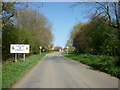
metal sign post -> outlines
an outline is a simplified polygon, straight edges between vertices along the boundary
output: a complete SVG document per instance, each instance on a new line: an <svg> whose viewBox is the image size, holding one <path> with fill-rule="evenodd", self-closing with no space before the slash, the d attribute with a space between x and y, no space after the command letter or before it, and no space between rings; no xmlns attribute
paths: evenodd
<svg viewBox="0 0 120 90"><path fill-rule="evenodd" d="M41 48L40 50L40 56L41 54Z"/></svg>
<svg viewBox="0 0 120 90"><path fill-rule="evenodd" d="M17 62L17 53L15 53L15 62Z"/></svg>
<svg viewBox="0 0 120 90"><path fill-rule="evenodd" d="M40 54L41 56L41 51L42 47L40 45L39 49L40 47Z"/></svg>
<svg viewBox="0 0 120 90"><path fill-rule="evenodd" d="M67 50L67 56L68 54L68 48Z"/></svg>
<svg viewBox="0 0 120 90"><path fill-rule="evenodd" d="M23 61L25 61L25 52L23 55Z"/></svg>
<svg viewBox="0 0 120 90"><path fill-rule="evenodd" d="M68 49L69 47L67 45L67 56L68 54Z"/></svg>

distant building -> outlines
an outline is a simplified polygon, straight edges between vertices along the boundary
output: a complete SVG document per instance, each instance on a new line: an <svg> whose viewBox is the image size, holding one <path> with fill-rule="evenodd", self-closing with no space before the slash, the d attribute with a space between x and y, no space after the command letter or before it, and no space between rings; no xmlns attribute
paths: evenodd
<svg viewBox="0 0 120 90"><path fill-rule="evenodd" d="M51 49L51 50L62 51L62 47L57 46L53 46Z"/></svg>

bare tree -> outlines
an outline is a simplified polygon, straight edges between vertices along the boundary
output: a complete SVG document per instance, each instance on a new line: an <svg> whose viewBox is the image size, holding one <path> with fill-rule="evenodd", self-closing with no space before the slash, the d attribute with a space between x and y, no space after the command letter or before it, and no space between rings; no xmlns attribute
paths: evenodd
<svg viewBox="0 0 120 90"><path fill-rule="evenodd" d="M31 31L34 38L38 44L44 47L48 47L49 43L51 43L52 39L51 25L47 19L48 18L46 18L41 14L36 11L30 9L26 9L24 10L20 10L22 11L18 12L17 17L17 21L16 25L22 28L24 28Z"/></svg>

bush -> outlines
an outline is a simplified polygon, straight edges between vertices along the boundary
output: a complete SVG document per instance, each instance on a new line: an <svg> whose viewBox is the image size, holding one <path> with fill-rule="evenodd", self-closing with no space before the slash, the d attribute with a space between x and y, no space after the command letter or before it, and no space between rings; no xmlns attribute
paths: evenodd
<svg viewBox="0 0 120 90"><path fill-rule="evenodd" d="M2 37L2 42L3 40L2 45L2 56L3 54L2 59L4 60L13 56L13 54L10 54L10 44L18 43L19 41L19 30L13 26L9 25L7 25L3 27L3 31L2 34L3 32Z"/></svg>

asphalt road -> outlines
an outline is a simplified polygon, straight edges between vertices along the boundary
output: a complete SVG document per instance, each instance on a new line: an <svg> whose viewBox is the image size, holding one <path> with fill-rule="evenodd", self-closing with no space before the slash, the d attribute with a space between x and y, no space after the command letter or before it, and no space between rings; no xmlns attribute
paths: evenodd
<svg viewBox="0 0 120 90"><path fill-rule="evenodd" d="M72 60L70 60L60 55L60 53L52 53L47 55L46 55L31 71L17 83L14 86L13 84L13 88L118 88L118 79L110 76L110 75L97 71L93 70L86 66L76 61Z"/></svg>

